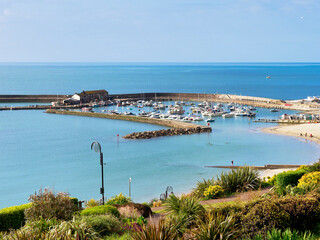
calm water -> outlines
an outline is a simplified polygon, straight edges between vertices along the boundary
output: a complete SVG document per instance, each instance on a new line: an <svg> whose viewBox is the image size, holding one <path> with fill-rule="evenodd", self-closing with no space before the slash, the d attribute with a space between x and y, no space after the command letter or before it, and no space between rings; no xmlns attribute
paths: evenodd
<svg viewBox="0 0 320 240"><path fill-rule="evenodd" d="M90 149L91 142L97 141L101 143L106 165L105 172L106 196L110 197L121 192L128 195L128 178L132 177L132 196L135 201L143 202L159 196L169 184L178 193L189 191L199 180L217 175L222 170L203 167L207 165L229 165L232 159L236 164L261 165L269 163L309 163L319 158L320 148L315 144L295 138L261 133L259 128L271 125L254 123L249 118L240 118L228 119L216 118L216 122L212 124L214 132L194 135L166 137L147 140L131 140L117 139L117 133L122 136L135 131L153 130L164 128L160 126L114 120L44 114L42 111L1 111L0 116L0 208L27 202L28 196L41 187L50 187L60 191L66 191L82 200L92 198L99 199L100 177L99 155ZM75 66L57 65L44 66L12 65L0 65L1 94L16 93L65 93L88 89L97 89L104 88L111 92L146 92L150 91L211 92L227 92L238 93L247 91L250 95L284 98L295 98L295 92L299 98L311 95L318 95L319 87L320 66L316 64L283 65L239 65L185 66L92 66L79 65ZM274 118L283 113L272 113L265 109L258 109L258 117ZM280 88L289 87L281 95L276 86ZM271 79L265 79L265 75L272 75Z"/></svg>
<svg viewBox="0 0 320 240"><path fill-rule="evenodd" d="M222 93L237 94L268 97L280 99L291 99L304 98L310 95L318 95L320 91L320 63L275 64L277 63L262 64L173 64L169 65L161 64L140 64L132 65L124 64L120 65L104 64L64 64L0 64L0 94L69 94L90 89L107 89L110 93L114 93L168 92ZM270 80L265 78L271 76Z"/></svg>

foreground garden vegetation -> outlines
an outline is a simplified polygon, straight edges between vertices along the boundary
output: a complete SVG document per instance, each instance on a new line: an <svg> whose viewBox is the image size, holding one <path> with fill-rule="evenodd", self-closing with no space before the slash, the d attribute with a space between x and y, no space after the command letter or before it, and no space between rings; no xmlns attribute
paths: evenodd
<svg viewBox="0 0 320 240"><path fill-rule="evenodd" d="M163 210L162 217L153 216L149 224L146 219L151 213L150 207L154 202L160 205L158 201L153 200L149 205L132 203L131 199L120 194L108 200L105 205L99 205L97 201L93 200L88 201L84 209L79 209L77 198L71 198L65 193L55 193L47 189L41 190L29 198L30 203L0 210L0 239L124 239L160 240L197 239L203 240L216 239L246 239L250 240L275 239L297 240L302 239L320 239L320 161L312 165L303 166L296 170L282 173L261 181L256 170L246 167L221 174L217 179L204 180L198 183L196 188L190 194L179 196L171 195L163 204ZM233 202L203 206L200 200L207 200L231 195L235 193L256 190L262 187L270 187L270 191L262 196L246 202Z"/></svg>

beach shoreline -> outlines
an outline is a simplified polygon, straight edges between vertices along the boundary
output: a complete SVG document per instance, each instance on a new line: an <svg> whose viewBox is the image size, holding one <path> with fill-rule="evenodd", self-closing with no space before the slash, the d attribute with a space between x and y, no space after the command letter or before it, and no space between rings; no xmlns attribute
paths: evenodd
<svg viewBox="0 0 320 240"><path fill-rule="evenodd" d="M311 141L316 143L320 145L320 124L316 123L311 123L309 124L305 124L285 125L279 125L275 127L270 127L262 128L261 131L265 133L272 134L282 135L287 136L295 137L299 138L304 139L307 141Z"/></svg>
<svg viewBox="0 0 320 240"><path fill-rule="evenodd" d="M311 123L313 124L306 124L284 125L279 125L275 127L270 127L262 128L261 131L268 134L274 134L286 136L294 137L302 139L305 139L306 142L311 141L319 145L320 147L320 124L316 123ZM261 179L262 178L271 177L276 174L286 171L294 170L297 168L289 168L287 169L276 169L260 171L259 170ZM309 135L312 134L312 137Z"/></svg>

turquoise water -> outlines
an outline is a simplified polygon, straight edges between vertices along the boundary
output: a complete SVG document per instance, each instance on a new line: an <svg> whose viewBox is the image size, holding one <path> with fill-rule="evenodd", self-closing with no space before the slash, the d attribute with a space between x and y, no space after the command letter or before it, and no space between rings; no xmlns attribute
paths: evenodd
<svg viewBox="0 0 320 240"><path fill-rule="evenodd" d="M43 105L51 105L51 103L31 102L18 102L20 103L11 102L13 103L9 102L5 102L7 103L1 102L0 103L0 107L11 107L24 106L28 106Z"/></svg>
<svg viewBox="0 0 320 240"><path fill-rule="evenodd" d="M166 137L146 140L125 140L120 137L118 142L117 135L123 136L134 131L155 130L164 127L131 122L71 116L55 115L48 114L36 111L6 111L0 112L0 149L1 153L0 170L0 182L1 196L0 207L4 207L27 202L28 196L41 187L50 187L59 191L66 191L82 200L92 198L99 199L100 176L99 155L90 149L91 142L100 141L106 164L105 173L106 195L110 197L121 192L128 195L128 178L132 177L132 196L135 201L143 202L159 196L170 184L176 193L189 191L198 180L211 177L219 173L221 169L205 168L206 165L229 165L232 159L236 164L261 165L268 163L292 163L308 163L316 160L320 153L320 149L315 143L307 143L299 139L260 133L259 128L270 125L254 123L249 118L240 118L228 119L216 118L216 122L212 124L213 132L209 133L181 136ZM275 117L267 110L259 109L259 116Z"/></svg>
<svg viewBox="0 0 320 240"><path fill-rule="evenodd" d="M143 202L159 196L170 184L176 193L187 192L201 179L210 178L221 172L221 169L205 168L206 165L229 165L232 160L238 165L263 165L269 163L278 163L298 164L309 163L318 159L320 154L320 147L314 143L290 137L261 133L260 128L274 125L252 122L249 118L217 119L212 125L213 129L212 133L167 137L145 140L125 140L120 137L132 132L160 129L164 127L139 123L112 120L47 114L36 111L0 111L0 208L28 202L28 196L41 187L50 187L58 191L66 191L82 200L93 198L99 199L100 177L99 155L90 149L91 142L97 141L101 143L105 161L105 180L106 196L110 197L121 192L128 195L128 178L132 177L132 196L135 201ZM318 95L320 88L320 64L235 64L221 65L144 65L126 66L71 64L31 65L21 65L0 65L0 94L37 94L41 93L56 94L92 89L104 88L112 93L160 91L167 92L223 92L282 98L303 98L309 95ZM258 117L276 118L284 112L272 113L265 109L258 109ZM270 80L265 79L269 75L273 76ZM116 134L120 134L119 141Z"/></svg>

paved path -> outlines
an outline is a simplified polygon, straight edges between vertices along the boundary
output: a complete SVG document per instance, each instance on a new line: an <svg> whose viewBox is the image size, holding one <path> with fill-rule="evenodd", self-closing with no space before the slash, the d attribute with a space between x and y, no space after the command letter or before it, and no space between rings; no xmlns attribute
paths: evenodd
<svg viewBox="0 0 320 240"><path fill-rule="evenodd" d="M260 196L268 192L270 192L269 191L271 187L270 187L259 190L240 193L238 193L228 197L215 199L201 201L200 204L205 205L209 205L219 203L230 202L234 201L243 202L248 201L255 198ZM163 217L167 214L163 213L156 213L149 219L149 223L153 223L157 224L161 217ZM156 207L152 208L152 211L159 211L164 210L164 209L163 205L162 207Z"/></svg>

